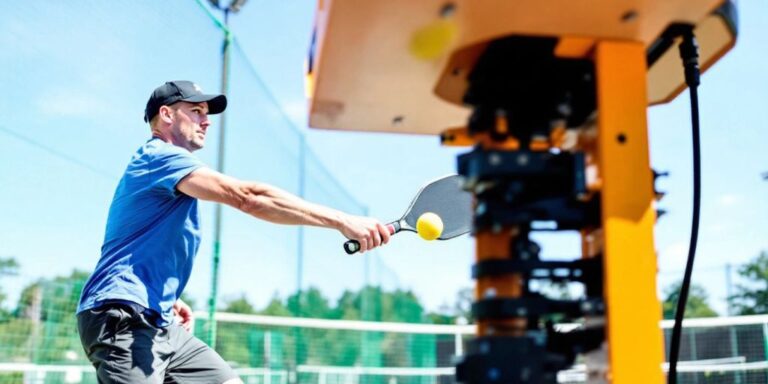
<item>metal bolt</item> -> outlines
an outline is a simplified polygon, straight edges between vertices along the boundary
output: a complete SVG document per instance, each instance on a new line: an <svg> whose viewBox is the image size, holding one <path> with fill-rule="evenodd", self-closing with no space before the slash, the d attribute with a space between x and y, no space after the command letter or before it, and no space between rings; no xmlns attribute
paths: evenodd
<svg viewBox="0 0 768 384"><path fill-rule="evenodd" d="M502 160L501 156L497 153L491 153L489 156L488 160L490 165L493 166L498 166L502 164Z"/></svg>
<svg viewBox="0 0 768 384"><path fill-rule="evenodd" d="M479 345L479 352L482 354L486 354L490 353L490 345L488 342L484 342Z"/></svg>
<svg viewBox="0 0 768 384"><path fill-rule="evenodd" d="M483 297L488 298L493 298L497 296L497 292L495 288L491 287L488 287L483 293Z"/></svg>
<svg viewBox="0 0 768 384"><path fill-rule="evenodd" d="M529 159L527 155L522 153L518 155L516 160L518 165L523 166L527 165L529 161Z"/></svg>
<svg viewBox="0 0 768 384"><path fill-rule="evenodd" d="M583 303L582 301L581 307L582 311L587 312L591 312L593 308L592 303L588 301L584 301Z"/></svg>
<svg viewBox="0 0 768 384"><path fill-rule="evenodd" d="M637 19L638 15L637 11L633 10L630 10L626 12L621 16L621 21L624 22L631 22Z"/></svg>
<svg viewBox="0 0 768 384"><path fill-rule="evenodd" d="M475 211L476 215L482 215L486 213L487 209L487 205L485 202L481 202L477 204Z"/></svg>
<svg viewBox="0 0 768 384"><path fill-rule="evenodd" d="M521 373L520 377L522 381L526 382L530 379L531 371L530 373L530 368L526 367L524 367L521 372Z"/></svg>
<svg viewBox="0 0 768 384"><path fill-rule="evenodd" d="M544 332L540 331L536 331L534 332L529 332L529 335L532 336L533 342L538 346L544 346L546 343L546 335Z"/></svg>
<svg viewBox="0 0 768 384"><path fill-rule="evenodd" d="M518 316L520 316L522 317L527 315L527 310L525 308L521 307L519 308L518 308L516 312Z"/></svg>
<svg viewBox="0 0 768 384"><path fill-rule="evenodd" d="M500 376L500 373L498 369L496 368L490 368L488 371L488 379L492 381L496 381L499 380Z"/></svg>
<svg viewBox="0 0 768 384"><path fill-rule="evenodd" d="M396 115L392 120L392 126L396 126L394 127L400 126L403 122L404 120L404 116L400 115Z"/></svg>
<svg viewBox="0 0 768 384"><path fill-rule="evenodd" d="M454 3L447 3L442 6L442 7L440 11L440 16L443 18L447 18L452 17L455 13L456 7Z"/></svg>

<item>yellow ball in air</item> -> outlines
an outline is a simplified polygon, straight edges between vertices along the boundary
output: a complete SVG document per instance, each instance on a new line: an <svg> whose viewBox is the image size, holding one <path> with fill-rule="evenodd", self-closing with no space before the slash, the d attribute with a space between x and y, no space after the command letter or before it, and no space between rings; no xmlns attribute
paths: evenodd
<svg viewBox="0 0 768 384"><path fill-rule="evenodd" d="M454 21L439 20L438 22L431 23L416 31L411 37L409 48L410 53L416 58L424 60L432 60L437 58L446 53L453 42L457 34L457 27Z"/></svg>
<svg viewBox="0 0 768 384"><path fill-rule="evenodd" d="M430 212L426 212L419 217L416 224L416 229L419 236L425 240L429 241L437 239L442 234L443 228L443 223L441 219L437 214Z"/></svg>

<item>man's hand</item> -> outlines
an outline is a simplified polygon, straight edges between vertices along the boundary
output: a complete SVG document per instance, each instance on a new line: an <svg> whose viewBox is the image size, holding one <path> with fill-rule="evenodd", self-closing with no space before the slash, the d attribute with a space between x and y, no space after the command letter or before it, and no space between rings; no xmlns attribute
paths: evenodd
<svg viewBox="0 0 768 384"><path fill-rule="evenodd" d="M174 316L176 316L183 328L189 332L193 331L194 317L193 312L191 308L179 298L173 305L173 310Z"/></svg>
<svg viewBox="0 0 768 384"><path fill-rule="evenodd" d="M356 240L360 243L360 248L359 253L363 253L381 245L388 243L391 235L388 228L383 224L376 220L371 218L351 215L345 215L341 221L339 230L347 239Z"/></svg>

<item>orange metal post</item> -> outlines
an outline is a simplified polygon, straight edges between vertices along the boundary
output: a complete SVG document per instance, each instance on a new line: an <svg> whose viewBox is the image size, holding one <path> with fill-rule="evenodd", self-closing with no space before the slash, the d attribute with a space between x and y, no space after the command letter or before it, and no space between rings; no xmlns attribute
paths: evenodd
<svg viewBox="0 0 768 384"><path fill-rule="evenodd" d="M610 381L614 384L642 383L647 384L659 384L663 382L663 337L660 329L661 309L656 294L656 279L657 265L653 241L654 211L652 177L649 161L646 109L647 105L646 56L645 45L634 42L601 41L597 45L595 60L598 104L598 161L602 183L602 220L604 233L605 297L607 308L607 336L611 374Z"/></svg>

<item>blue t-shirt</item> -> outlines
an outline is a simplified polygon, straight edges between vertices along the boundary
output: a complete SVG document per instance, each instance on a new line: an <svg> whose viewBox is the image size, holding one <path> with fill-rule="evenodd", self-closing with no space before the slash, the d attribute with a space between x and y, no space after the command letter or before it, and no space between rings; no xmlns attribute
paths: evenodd
<svg viewBox="0 0 768 384"><path fill-rule="evenodd" d="M157 138L152 138L135 153L118 185L109 212L101 255L95 270L84 287L77 312L95 308L107 301L125 301L135 303L160 314L159 326L165 326L171 323L173 318L172 307L182 292L189 278L200 241L199 219L197 199L183 194L176 190L177 183L193 171L205 165L186 149L169 144Z"/></svg>

